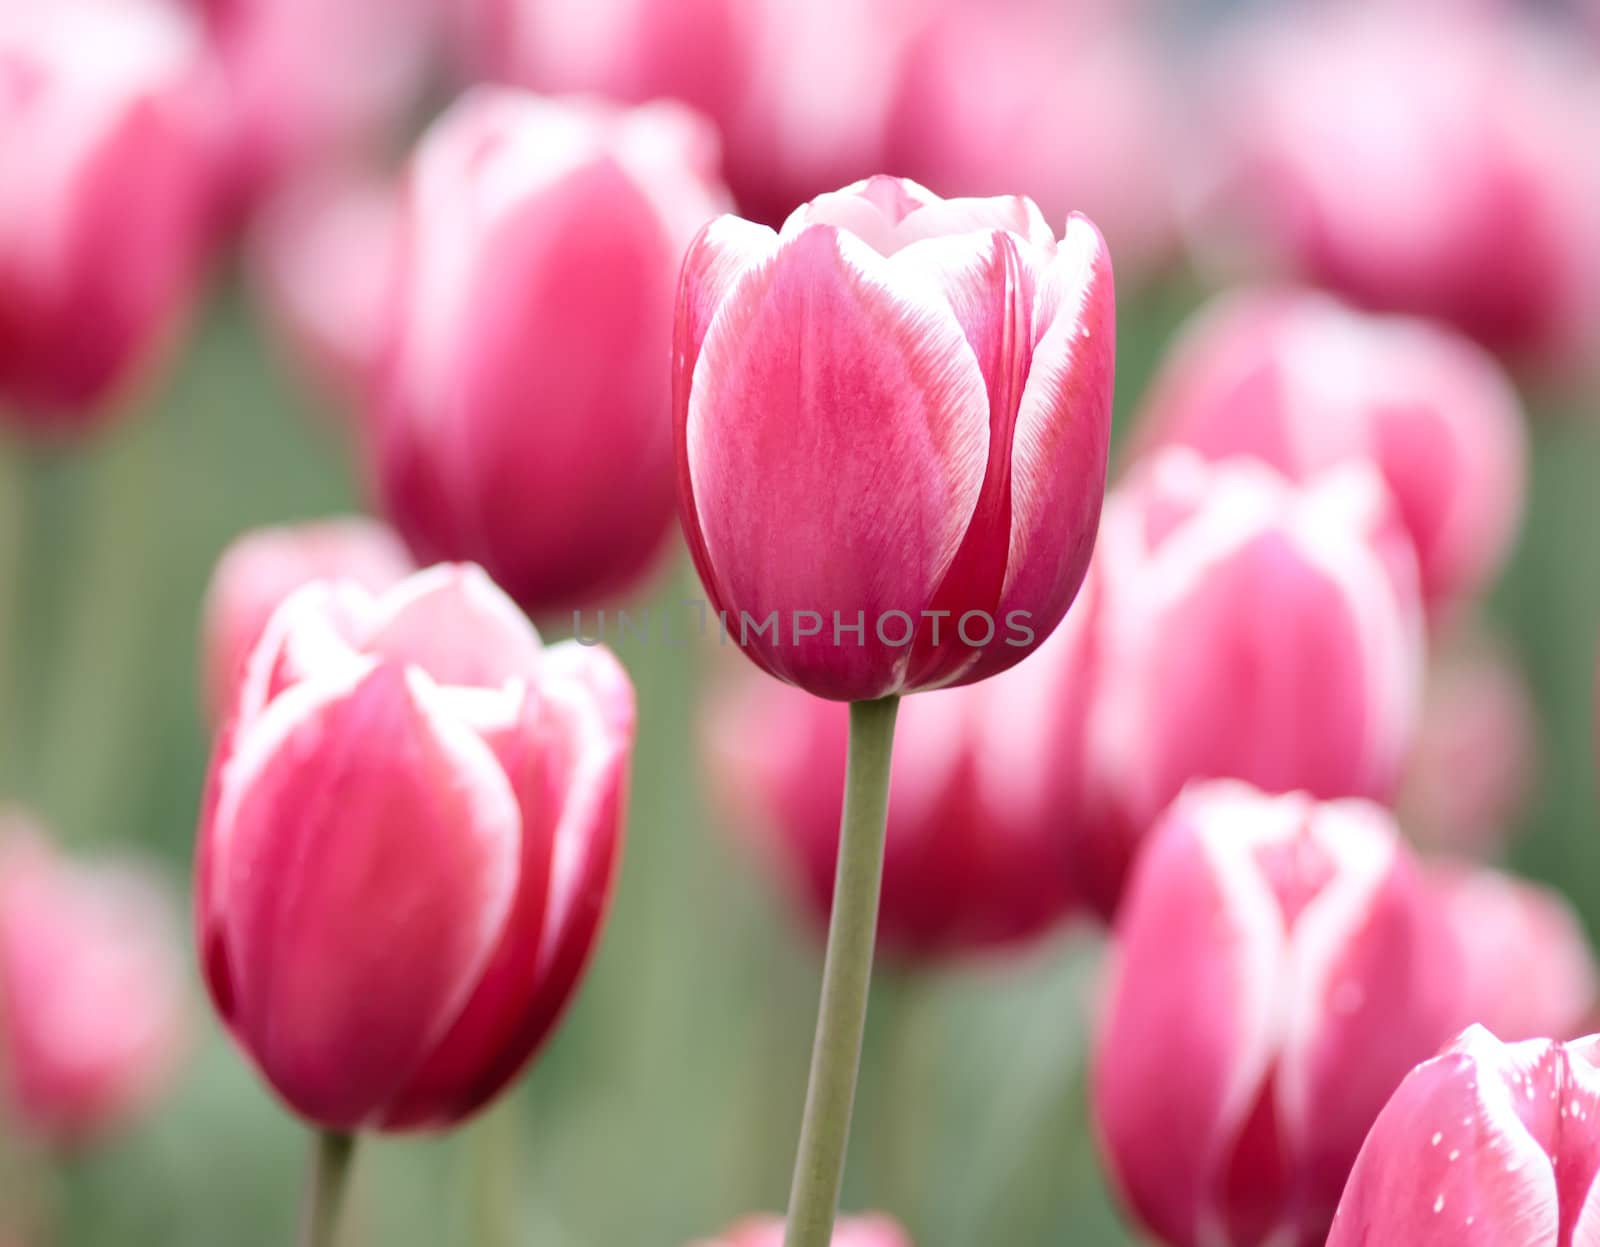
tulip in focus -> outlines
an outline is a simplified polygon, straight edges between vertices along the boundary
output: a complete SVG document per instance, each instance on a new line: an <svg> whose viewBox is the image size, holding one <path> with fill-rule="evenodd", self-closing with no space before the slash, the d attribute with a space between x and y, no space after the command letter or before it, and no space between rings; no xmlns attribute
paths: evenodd
<svg viewBox="0 0 1600 1247"><path fill-rule="evenodd" d="M1368 464L1347 464L1298 485L1253 459L1207 463L1187 449L1169 449L1142 463L1109 503L1088 585L1065 626L1063 643L1076 652L1060 662L1059 704L1080 708L1079 753L1065 750L1056 774L1074 885L1105 916L1114 912L1129 867L1146 830L1186 784L1197 778L1237 778L1274 793L1304 789L1316 797L1392 799L1413 738L1423 669L1422 623L1413 552L1379 478Z"/></svg>
<svg viewBox="0 0 1600 1247"><path fill-rule="evenodd" d="M262 528L245 534L228 546L213 573L202 610L203 681L212 722L219 725L224 720L249 658L275 610L292 592L316 580L348 580L376 594L404 579L414 568L402 544L388 528L368 519L348 517L289 527Z"/></svg>
<svg viewBox="0 0 1600 1247"><path fill-rule="evenodd" d="M870 1215L853 1218L843 1218L836 1224L831 1247L911 1247L910 1239L902 1229L887 1217ZM784 1222L778 1218L752 1218L735 1225L719 1238L695 1245L695 1247L782 1247L784 1239Z"/></svg>
<svg viewBox="0 0 1600 1247"><path fill-rule="evenodd" d="M80 429L111 408L151 369L183 318L204 266L209 244L215 111L201 33L182 13L152 0L54 0L0 7L0 408L44 430Z"/></svg>
<svg viewBox="0 0 1600 1247"><path fill-rule="evenodd" d="M461 1121L499 1093L549 1034L583 973L603 920L618 855L634 718L632 686L608 651L570 643L546 649L513 604L476 569L441 565L374 596L351 582L317 582L295 593L275 614L252 657L232 716L217 747L201 822L196 887L200 947L213 1002L234 1037L289 1106L329 1130L439 1128Z"/></svg>
<svg viewBox="0 0 1600 1247"><path fill-rule="evenodd" d="M1366 458L1380 470L1417 550L1424 593L1435 603L1457 600L1483 590L1501 567L1518 526L1524 489L1526 440L1520 404L1509 379L1489 354L1448 330L1413 319L1364 315L1316 292L1260 290L1224 295L1192 323L1154 384L1144 432L1149 443L1189 445L1210 459L1249 454L1300 480L1340 463Z"/></svg>
<svg viewBox="0 0 1600 1247"><path fill-rule="evenodd" d="M1326 1247L1368 1247L1398 1243L1410 1247L1575 1247L1593 1242L1600 1233L1600 1135L1595 1126L1600 1107L1600 1035L1562 1044L1545 1038L1504 1044L1483 1027L1473 1026L1438 1056L1414 1069L1382 1111L1364 1145L1339 1207Z"/></svg>
<svg viewBox="0 0 1600 1247"><path fill-rule="evenodd" d="M0 814L0 1092L7 1102L1 1116L42 1141L61 1146L83 1143L123 1124L150 1105L170 1084L185 1046L185 977L173 898L143 869L121 864L75 864L60 856L36 829L15 815Z"/></svg>
<svg viewBox="0 0 1600 1247"><path fill-rule="evenodd" d="M666 103L629 111L593 101L554 102L508 90L478 88L459 101L431 129L412 162L395 291L377 401L380 488L387 512L421 561L465 558L479 562L526 611L580 608L624 591L652 568L671 526L673 503L671 426L664 369L671 343L675 283L684 247L720 204L711 131L685 111Z"/></svg>
<svg viewBox="0 0 1600 1247"><path fill-rule="evenodd" d="M684 261L674 378L680 513L701 581L746 655L770 673L823 698L861 700L980 680L1018 663L1056 627L1078 590L1094 541L1105 481L1115 335L1111 264L1099 232L1085 217L1071 217L1060 243L1029 199L942 199L912 182L879 176L805 204L776 232L732 216L704 229Z"/></svg>
<svg viewBox="0 0 1600 1247"><path fill-rule="evenodd" d="M1458 1009L1456 944L1435 917L1431 893L1387 813L1363 801L1318 804L1301 794L1272 798L1231 781L1191 786L1163 817L1138 864L1122 914L1107 1009L1095 1048L1094 1106L1105 1159L1128 1207L1167 1247L1258 1247L1320 1244L1366 1132L1406 1072L1452 1034ZM1363 1240L1390 1247L1414 1241L1399 1237Z"/></svg>

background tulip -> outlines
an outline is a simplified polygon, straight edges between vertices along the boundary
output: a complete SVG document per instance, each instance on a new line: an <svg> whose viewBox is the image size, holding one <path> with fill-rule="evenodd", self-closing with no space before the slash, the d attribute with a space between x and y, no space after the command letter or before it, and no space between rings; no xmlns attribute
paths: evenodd
<svg viewBox="0 0 1600 1247"><path fill-rule="evenodd" d="M1565 1044L1539 1039L1504 1045L1486 1030L1475 1026L1408 1076L1373 1126L1340 1204L1327 1247L1353 1247L1392 1242L1424 1247L1553 1247L1588 1242L1600 1228L1594 1188L1600 1158L1593 1121L1600 1108L1600 1079L1595 1066L1600 1040L1595 1036Z"/></svg>
<svg viewBox="0 0 1600 1247"><path fill-rule="evenodd" d="M832 1242L834 1247L910 1247L910 1239L893 1221L881 1216L863 1216L856 1218L844 1218L836 1227ZM699 1247L782 1247L785 1226L779 1218L752 1218L733 1227L719 1239L703 1243Z"/></svg>
<svg viewBox="0 0 1600 1247"><path fill-rule="evenodd" d="M220 1016L277 1091L297 1112L332 1130L438 1127L459 1121L495 1096L547 1036L573 991L599 932L617 858L633 722L632 686L607 650L567 644L546 650L513 605L475 568L437 567L374 597L350 582L317 582L284 602L254 653L234 713L215 751L197 865L198 926L207 981Z"/></svg>
<svg viewBox="0 0 1600 1247"><path fill-rule="evenodd" d="M1456 946L1388 815L1364 802L1315 803L1301 794L1271 799L1235 782L1192 786L1167 812L1139 863L1121 916L1108 1002L1094 1054L1094 1103L1105 1159L1133 1214L1169 1247L1263 1247L1264 1243L1320 1243L1366 1131L1407 1070L1449 1037L1459 1008Z"/></svg>
<svg viewBox="0 0 1600 1247"><path fill-rule="evenodd" d="M1302 480L1339 463L1365 458L1379 468L1417 550L1422 586L1429 599L1450 601L1483 589L1498 571L1517 529L1523 500L1526 450L1521 409L1512 384L1489 355L1453 333L1418 320L1363 315L1320 293L1262 289L1224 295L1193 320L1154 383L1142 432L1152 443L1189 445L1212 459L1251 454Z"/></svg>
<svg viewBox="0 0 1600 1247"><path fill-rule="evenodd" d="M673 483L671 437L663 370L671 337L674 282L687 240L718 207L713 136L688 113L667 104L626 111L592 102L553 102L507 90L478 89L454 105L431 129L412 164L400 248L399 273L378 401L379 483L387 511L420 559L475 559L528 611L578 607L623 591L651 568L671 524Z"/></svg>
<svg viewBox="0 0 1600 1247"><path fill-rule="evenodd" d="M770 673L822 697L856 701L984 678L1018 662L1056 626L1077 591L1093 544L1105 474L1114 352L1114 304L1109 257L1093 224L1074 216L1061 243L1028 199L943 200L911 182L878 176L798 208L779 233L727 216L703 230L685 261L674 366L680 509L697 569L715 606L732 618L745 653ZM771 616L777 630L754 636L741 624ZM865 624L862 639L832 631L834 622ZM818 635L803 637L808 611L820 618ZM1031 636L1007 631L1015 611ZM969 611L981 618L959 632Z"/></svg>
<svg viewBox="0 0 1600 1247"><path fill-rule="evenodd" d="M0 815L0 1087L8 1102L3 1118L44 1142L59 1145L81 1143L120 1125L152 1103L170 1082L185 1046L184 980L174 901L142 868L121 864L75 864L61 857L36 829L14 814Z"/></svg>
<svg viewBox="0 0 1600 1247"><path fill-rule="evenodd" d="M110 406L152 364L187 307L207 253L215 98L208 89L201 34L183 15L152 0L63 0L46 6L12 5L0 12L0 408L43 428L79 428Z"/></svg>

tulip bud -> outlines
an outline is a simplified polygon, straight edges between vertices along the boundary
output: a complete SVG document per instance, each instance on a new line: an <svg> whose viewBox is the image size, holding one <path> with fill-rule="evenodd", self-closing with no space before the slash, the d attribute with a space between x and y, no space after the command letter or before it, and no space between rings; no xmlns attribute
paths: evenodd
<svg viewBox="0 0 1600 1247"><path fill-rule="evenodd" d="M1481 591L1499 570L1517 529L1524 487L1526 444L1522 413L1510 380L1486 352L1450 331L1417 320L1364 315L1316 292L1257 290L1223 296L1193 321L1155 383L1146 426L1149 442L1191 446L1210 459L1252 454L1298 480L1352 460L1367 459L1380 470L1416 548L1424 594L1433 601L1450 601Z"/></svg>
<svg viewBox="0 0 1600 1247"><path fill-rule="evenodd" d="M202 611L203 680L212 722L219 725L226 714L249 657L275 610L292 592L316 580L348 580L376 594L404 579L414 568L403 546L384 525L362 518L341 518L296 526L258 529L239 537L227 548L213 573Z"/></svg>
<svg viewBox="0 0 1600 1247"><path fill-rule="evenodd" d="M1107 1163L1129 1208L1168 1247L1252 1247L1320 1243L1366 1131L1407 1070L1449 1037L1458 1009L1455 943L1436 918L1424 881L1389 817L1378 807L1359 801L1319 804L1300 794L1270 799L1238 783L1217 782L1190 787L1163 817L1139 862L1117 928L1118 941L1108 1003L1095 1048L1094 1091L1097 1122Z"/></svg>
<svg viewBox="0 0 1600 1247"><path fill-rule="evenodd" d="M0 13L0 407L44 429L81 428L111 405L154 363L189 304L207 252L214 138L200 32L182 14L152 0L53 0L48 4L7 5Z"/></svg>
<svg viewBox="0 0 1600 1247"><path fill-rule="evenodd" d="M1303 789L1320 798L1392 798L1413 734L1422 675L1422 627L1413 554L1373 468L1351 463L1298 486L1257 461L1237 459L1209 465L1188 450L1172 449L1150 458L1112 498L1088 587L1072 614L1081 621L1067 636L1079 654L1062 665L1077 682L1062 692L1083 714L1081 756L1062 759L1063 807L1071 810L1066 837L1074 884L1105 915L1113 911L1143 833L1187 782L1204 778L1238 778L1273 793Z"/></svg>
<svg viewBox="0 0 1600 1247"><path fill-rule="evenodd" d="M185 1044L184 976L172 897L143 869L123 864L74 865L60 857L37 830L15 815L0 815L0 1091L9 1103L3 1116L39 1139L59 1145L84 1142L127 1121L162 1093L175 1072Z"/></svg>
<svg viewBox="0 0 1600 1247"><path fill-rule="evenodd" d="M595 102L556 103L510 91L475 89L431 128L412 165L401 241L397 293L380 388L381 490L388 513L420 559L476 559L530 612L575 607L623 590L651 568L672 522L673 475L669 409L662 371L671 338L674 281L689 236L717 209L718 191L710 172L714 139L692 116L668 104L623 111Z"/></svg>
<svg viewBox="0 0 1600 1247"><path fill-rule="evenodd" d="M196 885L200 947L213 1002L231 1032L287 1104L313 1122L334 1130L431 1128L457 1123L493 1098L549 1034L581 976L607 907L618 851L634 717L632 685L608 651L569 643L547 649L510 601L475 568L441 566L419 573L377 597L349 582L316 582L283 602L253 653L230 720L217 746L201 824Z"/></svg>
<svg viewBox="0 0 1600 1247"><path fill-rule="evenodd" d="M831 1247L912 1247L908 1235L890 1219L883 1216L869 1215L855 1218L843 1218L835 1225ZM785 1227L781 1218L749 1218L734 1226L718 1239L702 1243L697 1247L782 1247Z"/></svg>
<svg viewBox="0 0 1600 1247"><path fill-rule="evenodd" d="M704 229L686 258L680 297L674 385L681 516L702 582L746 654L768 672L821 697L859 700L984 679L1019 662L1056 627L1078 589L1094 542L1105 475L1114 351L1114 304L1109 257L1094 225L1075 215L1060 243L1027 199L942 200L912 182L879 176L798 208L779 234L730 216Z"/></svg>
<svg viewBox="0 0 1600 1247"><path fill-rule="evenodd" d="M1562 1044L1545 1039L1504 1045L1483 1027L1472 1026L1439 1055L1412 1071L1384 1108L1362 1148L1327 1241L1327 1247L1367 1247L1378 1244L1403 1244L1407 1247L1568 1247L1593 1242L1600 1233L1600 1203L1594 1186L1600 1158L1594 1122L1600 1110L1600 1035Z"/></svg>
<svg viewBox="0 0 1600 1247"><path fill-rule="evenodd" d="M1463 950L1465 1006L1461 1023L1478 1023L1509 1041L1549 1036L1575 1038L1592 1019L1600 991L1600 979L1585 933L1569 902L1559 893L1490 868L1442 862L1430 868L1430 883L1445 918L1455 932Z"/></svg>

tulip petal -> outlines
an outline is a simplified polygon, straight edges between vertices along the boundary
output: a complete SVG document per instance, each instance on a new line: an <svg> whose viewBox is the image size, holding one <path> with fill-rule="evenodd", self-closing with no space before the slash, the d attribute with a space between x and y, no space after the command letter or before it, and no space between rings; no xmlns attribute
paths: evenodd
<svg viewBox="0 0 1600 1247"><path fill-rule="evenodd" d="M510 677L534 678L542 655L539 636L515 604L475 565L439 565L412 576L378 602L379 616L363 647L365 651L392 661L419 666L438 683L470 687L499 687Z"/></svg>

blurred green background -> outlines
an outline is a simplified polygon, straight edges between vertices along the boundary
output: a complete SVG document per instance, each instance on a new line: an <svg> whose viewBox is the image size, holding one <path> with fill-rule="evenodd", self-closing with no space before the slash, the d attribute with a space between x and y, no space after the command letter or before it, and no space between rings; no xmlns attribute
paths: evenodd
<svg viewBox="0 0 1600 1247"><path fill-rule="evenodd" d="M677 1247L749 1211L782 1207L803 1093L820 967L819 946L739 853L704 801L693 754L701 675L693 653L630 642L617 646L637 683L642 714L628 846L612 920L587 983L561 1031L511 1097L485 1119L451 1138L369 1142L359 1162L348 1244L574 1247ZM318 410L280 366L244 299L224 282L172 372L126 421L79 447L42 449L0 430L0 796L32 808L76 851L138 848L163 862L186 897L195 812L208 750L196 683L197 610L212 564L229 540L248 527L357 509L362 492L331 413ZM921 1247L1126 1243L1099 1171L1086 1122L1082 1068L1100 951L1096 938L1070 932L1024 957L878 975L845 1203L898 1214ZM1600 632L1600 413L1572 398L1530 398L1536 417L1530 505L1520 549L1490 608L1519 651L1542 713L1545 750L1539 791L1512 864L1569 892L1593 931L1600 909L1593 729L1595 642ZM291 1241L307 1140L218 1032L195 980L195 1058L175 1094L153 1119L107 1146L69 1161L60 1178L61 1246L251 1247ZM1118 412L1125 425L1164 342L1201 293L1181 280L1122 300ZM692 574L681 561L662 599L693 595ZM496 1238L495 1221L517 1222L513 1237Z"/></svg>

